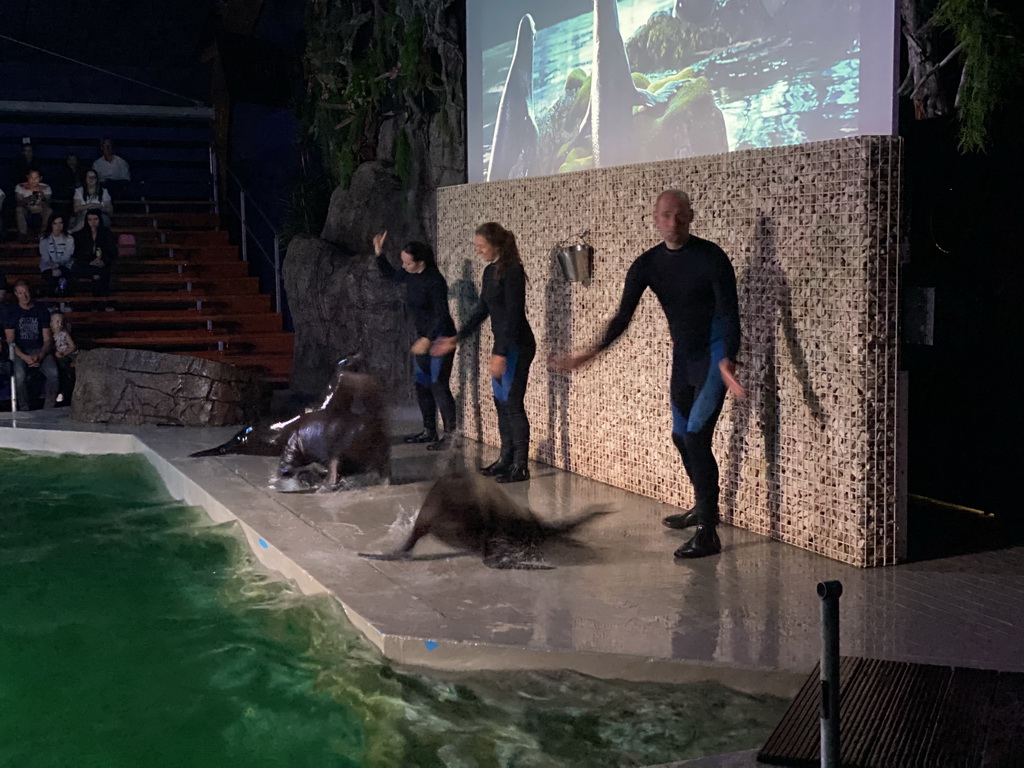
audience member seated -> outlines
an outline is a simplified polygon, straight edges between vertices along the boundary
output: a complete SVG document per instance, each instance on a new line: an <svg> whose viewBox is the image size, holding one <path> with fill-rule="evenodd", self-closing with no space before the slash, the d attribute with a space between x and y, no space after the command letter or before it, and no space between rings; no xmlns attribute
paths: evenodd
<svg viewBox="0 0 1024 768"><path fill-rule="evenodd" d="M86 172L84 184L75 189L73 195L73 216L69 231L73 233L77 232L85 226L85 217L88 210L93 209L100 209L103 226L109 227L111 223L111 215L113 211L113 204L109 192L101 186L98 175L95 170L90 169Z"/></svg>
<svg viewBox="0 0 1024 768"><path fill-rule="evenodd" d="M59 393L57 397L57 403L69 404L74 386L74 376L72 364L77 353L77 347L64 320L63 313L53 311L50 315L50 327L54 345L56 362L58 367L59 377Z"/></svg>
<svg viewBox="0 0 1024 768"><path fill-rule="evenodd" d="M28 379L30 370L40 370L45 377L44 408L54 408L59 388L59 373L53 353L53 343L48 310L43 305L33 301L28 283L22 279L15 283L14 290L18 303L8 308L4 318L4 327L7 343L13 345L15 354L13 364L18 410L30 410Z"/></svg>
<svg viewBox="0 0 1024 768"><path fill-rule="evenodd" d="M70 283L73 275L75 246L75 239L64 231L64 215L56 213L50 217L47 233L39 242L40 259L39 268L50 296L67 297L70 293Z"/></svg>
<svg viewBox="0 0 1024 768"><path fill-rule="evenodd" d="M30 171L37 171L42 173L42 169L39 163L35 160L33 147L29 139L23 139L22 149L22 153L15 165L15 172L12 181L15 186L25 180Z"/></svg>
<svg viewBox="0 0 1024 768"><path fill-rule="evenodd" d="M110 296L110 283L112 267L117 254L117 238L111 230L103 226L100 209L90 209L86 214L86 226L75 235L75 251L77 255L80 273L91 276L93 295L99 297Z"/></svg>
<svg viewBox="0 0 1024 768"><path fill-rule="evenodd" d="M131 177L129 165L125 160L114 153L112 140L108 137L104 137L101 141L102 156L94 161L92 167L97 173L100 181L114 199L122 199L131 197Z"/></svg>
<svg viewBox="0 0 1024 768"><path fill-rule="evenodd" d="M55 182L54 187L55 196L63 200L71 199L76 189L84 185L84 176L86 169L75 154L66 154L61 165L59 177Z"/></svg>
<svg viewBox="0 0 1024 768"><path fill-rule="evenodd" d="M29 227L32 223L36 228L41 229L46 225L52 213L50 203L52 196L51 188L46 184L42 183L42 174L37 170L30 170L26 176L26 181L18 185L15 189L17 226L21 242L31 242L33 238L29 234Z"/></svg>

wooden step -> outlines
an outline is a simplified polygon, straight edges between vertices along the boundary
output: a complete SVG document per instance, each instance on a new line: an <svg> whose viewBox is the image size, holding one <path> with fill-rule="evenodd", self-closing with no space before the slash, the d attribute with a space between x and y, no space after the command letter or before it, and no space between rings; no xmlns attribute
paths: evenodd
<svg viewBox="0 0 1024 768"><path fill-rule="evenodd" d="M153 310L77 311L68 315L68 319L73 325L73 330L84 329L96 335L118 328L161 328L171 326L183 328L206 328L223 332L238 333L271 332L283 330L283 315L274 312L220 314L207 310L188 309L184 310Z"/></svg>
<svg viewBox="0 0 1024 768"><path fill-rule="evenodd" d="M164 243L175 247L180 246L213 245L229 245L229 233L224 230L192 231L160 230L149 227L113 227L112 230L117 234L134 234L138 242L147 244Z"/></svg>
<svg viewBox="0 0 1024 768"><path fill-rule="evenodd" d="M112 218L113 229L124 228L147 227L160 230L166 229L177 230L186 229L215 230L219 228L219 216L215 213L201 212L122 212L116 208Z"/></svg>
<svg viewBox="0 0 1024 768"><path fill-rule="evenodd" d="M249 276L249 265L237 259L229 260L196 260L181 258L141 258L126 256L118 259L116 265L117 274L142 274L151 273L184 275L193 278L236 278ZM34 279L38 272L39 259L34 255L0 258L0 271L8 275L30 276Z"/></svg>
<svg viewBox="0 0 1024 768"><path fill-rule="evenodd" d="M240 252L237 246L219 243L207 244L162 243L155 241L138 243L136 247L136 255L145 258L176 258L180 257L195 261L216 260L240 260ZM39 251L38 242L26 243L8 242L0 245L0 260L32 258L38 263Z"/></svg>
<svg viewBox="0 0 1024 768"><path fill-rule="evenodd" d="M265 353L291 353L294 347L293 334L285 332L246 334L233 334L202 330L190 331L149 331L133 331L93 337L82 332L79 346L125 347L157 350L171 347L180 352L190 348L222 351L229 355Z"/></svg>
<svg viewBox="0 0 1024 768"><path fill-rule="evenodd" d="M197 295L207 295L230 291L235 294L259 294L259 277L216 277L191 277L187 275L151 273L126 274L116 269L111 282L112 291L120 292L124 291L133 292L151 289L155 291L179 291ZM37 293L43 290L44 283L39 273L22 273L12 272L8 274L9 283L24 278ZM91 277L77 276L71 279L72 293L80 293L90 290Z"/></svg>
<svg viewBox="0 0 1024 768"><path fill-rule="evenodd" d="M176 306L182 309L191 308L222 311L228 313L270 311L271 297L264 294L237 295L231 294L215 294L205 295L182 292L168 292L145 291L141 292L118 292L109 297L98 298L80 295L64 299L42 299L45 303L56 305L66 305L74 309L96 305L101 307L110 306L122 308L150 306Z"/></svg>

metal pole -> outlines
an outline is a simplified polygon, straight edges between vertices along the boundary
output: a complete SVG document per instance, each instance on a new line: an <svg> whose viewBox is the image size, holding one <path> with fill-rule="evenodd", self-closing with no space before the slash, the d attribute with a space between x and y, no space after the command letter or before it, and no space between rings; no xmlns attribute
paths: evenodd
<svg viewBox="0 0 1024 768"><path fill-rule="evenodd" d="M213 145L209 146L209 156L210 170L212 185L213 213L219 214L219 193L218 172L217 157Z"/></svg>
<svg viewBox="0 0 1024 768"><path fill-rule="evenodd" d="M821 697L820 728L820 755L822 768L840 768L840 723L839 718L840 696L840 654L839 631L840 627L839 600L842 593L842 584L838 581L828 581L817 584L817 592L821 600L822 646L820 669Z"/></svg>
<svg viewBox="0 0 1024 768"><path fill-rule="evenodd" d="M17 401L16 380L14 367L15 363L15 357L14 344L9 345L9 355L11 363L10 389L11 399L11 409L12 413L17 412Z"/></svg>
<svg viewBox="0 0 1024 768"><path fill-rule="evenodd" d="M240 188L239 192L240 198L241 243L242 257L243 262L247 262L247 235L246 212L246 196L244 190Z"/></svg>
<svg viewBox="0 0 1024 768"><path fill-rule="evenodd" d="M276 302L275 304L277 313L281 313L281 285L280 262L280 237L275 232L274 241L274 258L275 280Z"/></svg>

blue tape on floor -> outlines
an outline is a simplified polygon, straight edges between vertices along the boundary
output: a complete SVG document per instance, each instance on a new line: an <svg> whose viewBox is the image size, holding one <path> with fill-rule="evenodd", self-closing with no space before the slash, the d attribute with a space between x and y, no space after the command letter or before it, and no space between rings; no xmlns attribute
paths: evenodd
<svg viewBox="0 0 1024 768"><path fill-rule="evenodd" d="M425 646L428 651L432 651L436 649L439 645L436 641L425 641Z"/></svg>

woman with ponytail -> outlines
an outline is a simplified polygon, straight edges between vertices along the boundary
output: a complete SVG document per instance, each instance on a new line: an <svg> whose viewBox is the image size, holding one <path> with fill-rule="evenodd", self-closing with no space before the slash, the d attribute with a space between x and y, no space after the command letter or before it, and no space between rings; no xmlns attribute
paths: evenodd
<svg viewBox="0 0 1024 768"><path fill-rule="evenodd" d="M519 482L530 479L528 464L530 428L524 405L529 369L536 352L536 342L525 312L525 290L526 276L513 233L493 221L476 228L474 244L476 253L487 263L483 274L480 300L463 328L453 337L437 339L431 349L431 355L440 356L450 353L458 343L473 335L485 320L490 316L494 342L489 368L492 379L493 400L497 411L500 440L500 455L497 461L480 470L482 474L495 477L499 483Z"/></svg>

